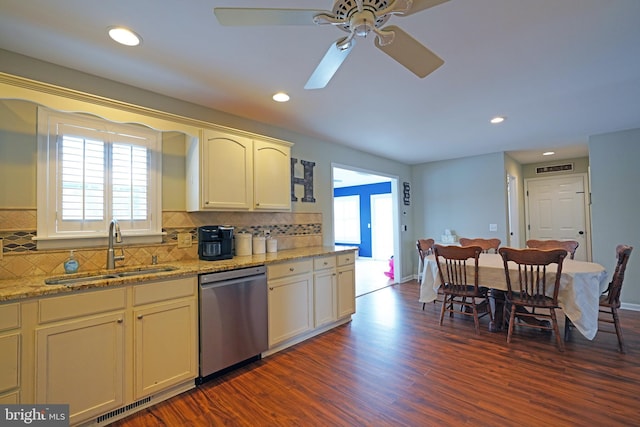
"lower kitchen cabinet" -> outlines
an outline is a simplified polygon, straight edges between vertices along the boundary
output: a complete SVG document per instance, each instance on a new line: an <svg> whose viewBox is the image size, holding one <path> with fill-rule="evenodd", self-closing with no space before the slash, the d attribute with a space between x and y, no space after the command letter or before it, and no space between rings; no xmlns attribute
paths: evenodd
<svg viewBox="0 0 640 427"><path fill-rule="evenodd" d="M337 289L338 287L337 295L338 305L337 311L338 318L342 318L350 316L355 313L356 309L355 302L355 252L348 252L350 253L339 254L337 257Z"/></svg>
<svg viewBox="0 0 640 427"><path fill-rule="evenodd" d="M139 399L170 386L197 377L197 325L193 320L197 319L196 306L196 301L192 299L184 299L176 302L149 305L134 309L135 332L134 336L135 348L135 398Z"/></svg>
<svg viewBox="0 0 640 427"><path fill-rule="evenodd" d="M120 408L129 406L136 407L143 397L150 401L152 395L161 394L172 388L184 390L193 387L197 371L197 277L148 282L115 288L92 290L38 300L38 324L35 329L35 403L68 403L70 407L70 424L74 425L107 415L105 420L125 412Z"/></svg>
<svg viewBox="0 0 640 427"><path fill-rule="evenodd" d="M269 351L265 354L270 354L297 343L349 321L351 314L355 313L355 252L347 252L336 255L323 255L279 263L267 264L269 329Z"/></svg>
<svg viewBox="0 0 640 427"><path fill-rule="evenodd" d="M20 303L11 303L9 304L0 305L0 404L15 404L19 402L20 394L20 376L21 344L22 334L20 328Z"/></svg>
<svg viewBox="0 0 640 427"><path fill-rule="evenodd" d="M312 270L313 264L311 259L306 259L275 264L267 266L268 290L268 310L269 348L313 329L313 279Z"/></svg>
<svg viewBox="0 0 640 427"><path fill-rule="evenodd" d="M36 344L38 352L36 362L36 403L69 403L70 424L103 414L124 404L124 362L125 358L124 337L124 311L89 317L40 328L36 332Z"/></svg>
<svg viewBox="0 0 640 427"><path fill-rule="evenodd" d="M323 256L314 258L314 326L317 328L333 322L337 319L337 305L336 260L336 256Z"/></svg>

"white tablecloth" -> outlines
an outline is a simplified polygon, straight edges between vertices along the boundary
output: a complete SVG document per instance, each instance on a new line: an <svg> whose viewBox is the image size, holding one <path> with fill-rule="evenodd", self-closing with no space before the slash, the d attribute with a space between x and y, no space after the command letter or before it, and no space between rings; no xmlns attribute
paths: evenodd
<svg viewBox="0 0 640 427"><path fill-rule="evenodd" d="M565 259L563 265L558 298L558 302L563 311L578 330L587 338L591 340L595 337L598 329L598 316L599 296L606 290L608 283L607 279L608 275L603 266L595 263ZM486 254L482 253L479 260L479 281L480 285L499 290L507 290L503 262L500 254ZM437 290L441 284L434 255L429 255L425 260L421 285L419 302L425 303L434 301L437 296ZM547 273L555 273L555 265L551 265Z"/></svg>

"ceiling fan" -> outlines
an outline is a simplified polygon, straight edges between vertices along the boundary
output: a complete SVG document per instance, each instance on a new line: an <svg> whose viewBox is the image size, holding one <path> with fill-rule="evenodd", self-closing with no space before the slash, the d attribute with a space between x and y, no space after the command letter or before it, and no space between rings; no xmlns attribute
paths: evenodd
<svg viewBox="0 0 640 427"><path fill-rule="evenodd" d="M239 8L214 8L214 13L221 25L230 26L287 25L333 25L348 33L347 37L342 37L332 44L305 85L305 89L319 89L325 87L353 48L356 36L365 37L372 32L375 36L374 45L419 77L423 78L441 66L445 62L434 53L398 27L391 25L381 28L392 15L407 16L449 1L450 0L336 0L332 11L307 9Z"/></svg>

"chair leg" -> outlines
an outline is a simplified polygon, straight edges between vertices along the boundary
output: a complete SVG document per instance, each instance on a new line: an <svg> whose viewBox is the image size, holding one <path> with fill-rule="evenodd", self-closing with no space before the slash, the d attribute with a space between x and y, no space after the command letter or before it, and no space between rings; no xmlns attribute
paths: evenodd
<svg viewBox="0 0 640 427"><path fill-rule="evenodd" d="M503 307L502 322L501 329L504 330L507 323L507 314L511 315L510 314L510 310L508 308L508 304L506 301L503 303Z"/></svg>
<svg viewBox="0 0 640 427"><path fill-rule="evenodd" d="M476 335L480 335L479 318L476 303L475 298L471 298L472 304L472 308L474 320L475 330Z"/></svg>
<svg viewBox="0 0 640 427"><path fill-rule="evenodd" d="M563 352L564 350L564 342L562 336L560 335L558 323L557 318L555 311L555 309L550 309L550 313L552 321L553 330L555 335L556 335L556 340L558 347L559 351Z"/></svg>
<svg viewBox="0 0 640 427"><path fill-rule="evenodd" d="M511 304L510 315L509 326L507 338L507 343L511 343L511 340L515 322L515 314L516 312L515 305Z"/></svg>
<svg viewBox="0 0 640 427"><path fill-rule="evenodd" d="M612 307L611 306L611 310L613 318L614 324L619 345L619 351L624 354L625 352L625 347L619 318L618 313L616 308Z"/></svg>
<svg viewBox="0 0 640 427"><path fill-rule="evenodd" d="M443 300L441 310L441 312L439 324L441 327L443 323L443 321L445 310L446 305L447 303L447 299L448 297L445 293Z"/></svg>

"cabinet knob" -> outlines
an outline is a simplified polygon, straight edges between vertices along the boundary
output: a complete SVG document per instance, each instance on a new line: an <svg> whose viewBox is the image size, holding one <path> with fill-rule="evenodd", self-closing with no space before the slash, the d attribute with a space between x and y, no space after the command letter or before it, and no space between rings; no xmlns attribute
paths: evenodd
<svg viewBox="0 0 640 427"><path fill-rule="evenodd" d="M291 272L295 271L295 268L291 267L289 269L290 273Z"/></svg>
<svg viewBox="0 0 640 427"><path fill-rule="evenodd" d="M117 321L116 322L120 324L123 323L123 319L117 319Z"/></svg>
<svg viewBox="0 0 640 427"><path fill-rule="evenodd" d="M269 287L269 290L272 291L274 290L274 287Z"/></svg>
<svg viewBox="0 0 640 427"><path fill-rule="evenodd" d="M143 315L138 315L137 318L139 319L143 319Z"/></svg>

